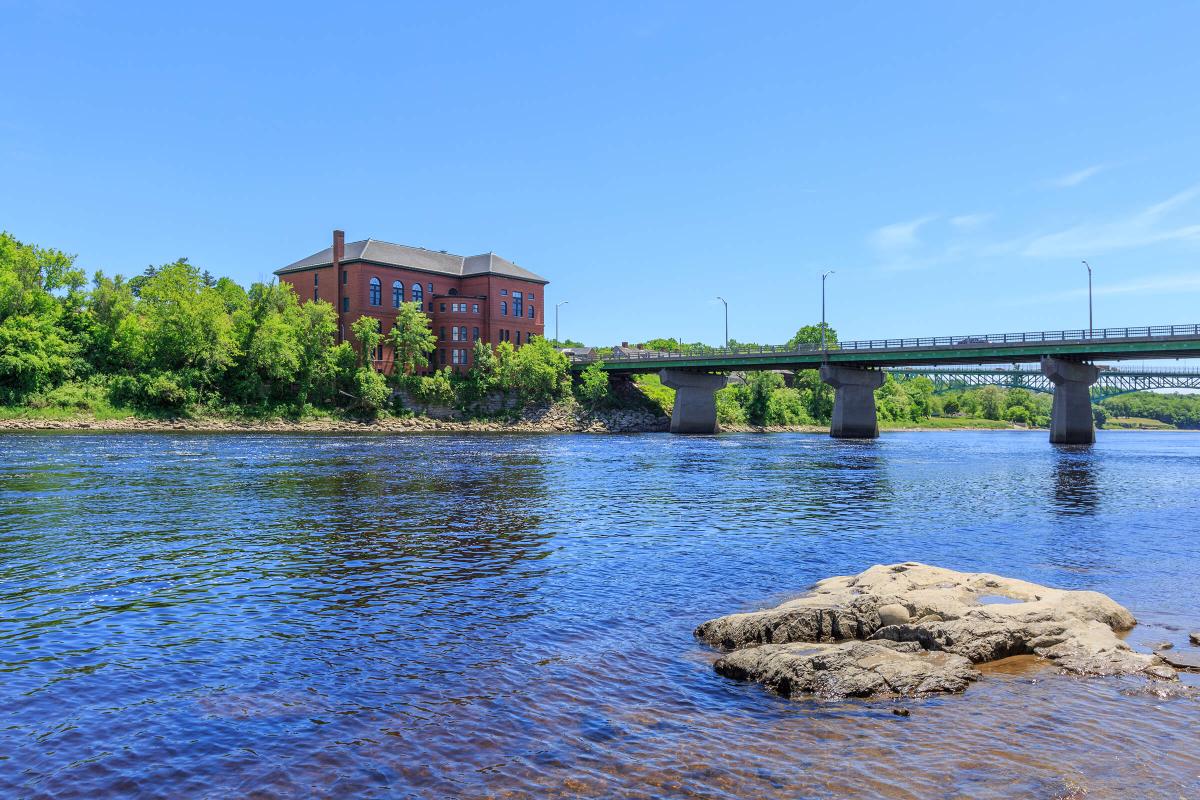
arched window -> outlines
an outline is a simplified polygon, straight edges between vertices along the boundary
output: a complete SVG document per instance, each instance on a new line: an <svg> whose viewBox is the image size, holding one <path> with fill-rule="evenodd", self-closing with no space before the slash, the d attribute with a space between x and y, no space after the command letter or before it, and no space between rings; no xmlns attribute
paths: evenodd
<svg viewBox="0 0 1200 800"><path fill-rule="evenodd" d="M381 283L378 277L371 277L369 285L369 299L370 305L375 306L381 305Z"/></svg>
<svg viewBox="0 0 1200 800"><path fill-rule="evenodd" d="M448 294L452 296L458 296L458 289L453 287L448 290Z"/></svg>
<svg viewBox="0 0 1200 800"><path fill-rule="evenodd" d="M413 302L421 303L423 299L423 292L421 283L413 282L411 294Z"/></svg>
<svg viewBox="0 0 1200 800"><path fill-rule="evenodd" d="M392 299L394 308L399 308L404 301L404 287L401 281L394 281L392 287Z"/></svg>
<svg viewBox="0 0 1200 800"><path fill-rule="evenodd" d="M506 317L508 313L508 305L507 301L501 301L501 314Z"/></svg>

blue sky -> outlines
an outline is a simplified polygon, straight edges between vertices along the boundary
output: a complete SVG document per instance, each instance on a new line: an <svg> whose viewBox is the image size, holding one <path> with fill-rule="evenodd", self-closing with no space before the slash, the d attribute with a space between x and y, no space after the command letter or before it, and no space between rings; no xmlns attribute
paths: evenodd
<svg viewBox="0 0 1200 800"><path fill-rule="evenodd" d="M552 279L547 298L562 301L562 334L599 344L664 335L718 343L723 335L720 294L728 299L733 337L775 343L820 315L819 272L829 268L829 321L846 338L995 332L1087 326L1085 257L1096 270L1096 326L1200 321L1200 47L1200 5L1178 3L835 4L559 3L286 4L1 2L0 225L22 239L75 252L85 267L128 274L184 255L203 267L248 283L327 245L331 230L465 254L494 251Z"/></svg>

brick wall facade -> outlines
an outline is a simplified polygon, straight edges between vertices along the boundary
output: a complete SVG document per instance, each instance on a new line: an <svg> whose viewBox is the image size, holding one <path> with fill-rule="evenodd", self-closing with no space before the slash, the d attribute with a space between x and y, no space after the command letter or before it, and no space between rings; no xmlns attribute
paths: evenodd
<svg viewBox="0 0 1200 800"><path fill-rule="evenodd" d="M398 280L403 286L402 302L414 301L413 284L420 284L422 305L438 340L431 362L431 370L447 366L463 372L469 367L475 336L492 345L508 340L516 347L528 342L530 336L544 336L545 284L504 275L488 274L463 277L349 259L334 266L324 266L280 274L280 280L293 285L302 303L317 298L333 304L338 313L340 335L344 341L354 341L350 325L362 316L377 318L384 336L392 329L397 311L394 301L393 284ZM393 352L386 345L376 363L378 368L390 373L393 365ZM378 304L372 303L371 278L379 279ZM515 315L516 293L520 293L521 317ZM456 364L455 351L459 351L460 363Z"/></svg>

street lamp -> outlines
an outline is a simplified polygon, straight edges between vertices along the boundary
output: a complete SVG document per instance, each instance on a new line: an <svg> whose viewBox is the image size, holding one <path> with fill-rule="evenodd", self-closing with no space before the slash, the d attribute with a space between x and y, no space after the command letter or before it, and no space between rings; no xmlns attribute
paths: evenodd
<svg viewBox="0 0 1200 800"><path fill-rule="evenodd" d="M835 273L832 270L822 274L821 293L821 350L826 351L826 313L825 290L825 283L828 276Z"/></svg>
<svg viewBox="0 0 1200 800"><path fill-rule="evenodd" d="M724 304L725 324L725 349L729 350L728 314L728 302L723 298L719 296L716 298Z"/></svg>
<svg viewBox="0 0 1200 800"><path fill-rule="evenodd" d="M1089 338L1093 338L1093 316L1092 293L1092 269L1087 261L1082 261L1088 272L1088 295L1089 317Z"/></svg>
<svg viewBox="0 0 1200 800"><path fill-rule="evenodd" d="M561 347L561 341L559 338L559 307L569 303L569 301L561 301L555 305L555 343L556 347Z"/></svg>

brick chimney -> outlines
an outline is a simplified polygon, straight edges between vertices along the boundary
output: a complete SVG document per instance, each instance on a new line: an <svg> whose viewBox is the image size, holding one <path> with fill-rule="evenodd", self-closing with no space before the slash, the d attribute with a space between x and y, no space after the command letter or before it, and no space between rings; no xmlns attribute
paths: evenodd
<svg viewBox="0 0 1200 800"><path fill-rule="evenodd" d="M336 287L336 311L338 319L338 336L337 341L341 344L345 339L345 335L343 313L344 301L343 301L345 285L341 267L341 262L344 257L344 231L334 229L332 243L332 269Z"/></svg>

